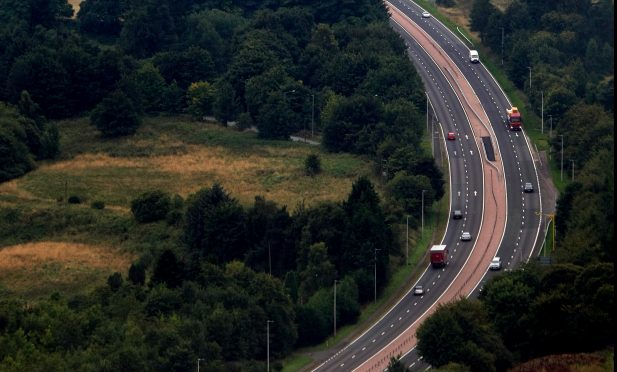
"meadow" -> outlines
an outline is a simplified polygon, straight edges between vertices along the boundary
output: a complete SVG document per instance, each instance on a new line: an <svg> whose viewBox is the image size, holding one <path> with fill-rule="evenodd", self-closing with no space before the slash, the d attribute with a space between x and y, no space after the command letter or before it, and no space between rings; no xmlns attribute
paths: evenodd
<svg viewBox="0 0 617 372"><path fill-rule="evenodd" d="M144 192L158 189L187 198L190 194L218 183L245 207L250 207L258 194L292 210L300 204L310 206L325 201L340 201L346 199L352 184L359 176L371 174L371 162L354 155L327 153L317 146L287 141L264 141L251 131L242 132L212 123L196 122L185 116L170 117L160 116L145 119L136 135L115 139L103 139L86 118L59 121L61 152L55 160L40 163L38 168L20 178L0 184L0 291L35 298L57 291L74 293L91 287L82 283L102 283L107 276L115 271L126 273L133 259L156 254L158 249L178 244L178 229L163 223L140 225L133 220L130 211L130 202ZM318 154L323 172L313 177L305 175L304 162L308 154ZM76 197L81 202L73 204L66 202ZM105 208L97 209L91 206L96 202Z"/></svg>

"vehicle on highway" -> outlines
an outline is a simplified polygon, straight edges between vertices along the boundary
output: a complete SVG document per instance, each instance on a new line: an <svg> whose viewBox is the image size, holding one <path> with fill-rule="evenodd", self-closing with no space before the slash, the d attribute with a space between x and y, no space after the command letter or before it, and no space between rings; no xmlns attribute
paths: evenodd
<svg viewBox="0 0 617 372"><path fill-rule="evenodd" d="M431 16L429 12L425 11L423 11L422 14L422 18L430 18Z"/></svg>
<svg viewBox="0 0 617 372"><path fill-rule="evenodd" d="M494 257L491 262L489 266L489 269L492 270L500 270L501 268L501 262L500 257Z"/></svg>
<svg viewBox="0 0 617 372"><path fill-rule="evenodd" d="M430 249L430 261L433 267L442 267L447 265L448 261L448 250L446 245L433 245Z"/></svg>
<svg viewBox="0 0 617 372"><path fill-rule="evenodd" d="M416 295L422 295L424 294L424 290L422 285L416 285L414 288L413 294Z"/></svg>
<svg viewBox="0 0 617 372"><path fill-rule="evenodd" d="M534 190L532 183L528 182L527 181L524 185L524 192L527 193L532 193Z"/></svg>
<svg viewBox="0 0 617 372"><path fill-rule="evenodd" d="M472 237L470 233L468 232L463 232L460 239L462 240L460 241L468 241L472 240Z"/></svg>
<svg viewBox="0 0 617 372"><path fill-rule="evenodd" d="M513 131L520 131L521 129L521 114L517 107L511 107L510 109L506 109L506 121L509 129Z"/></svg>
<svg viewBox="0 0 617 372"><path fill-rule="evenodd" d="M477 51L478 50L470 50L469 53L469 59L471 63L479 63L479 55Z"/></svg>
<svg viewBox="0 0 617 372"><path fill-rule="evenodd" d="M461 219L463 215L462 216L462 211L460 210L454 210L452 217L454 219Z"/></svg>
<svg viewBox="0 0 617 372"><path fill-rule="evenodd" d="M456 136L455 138L455 133L453 132L448 132L447 135L447 139L450 140L455 140Z"/></svg>

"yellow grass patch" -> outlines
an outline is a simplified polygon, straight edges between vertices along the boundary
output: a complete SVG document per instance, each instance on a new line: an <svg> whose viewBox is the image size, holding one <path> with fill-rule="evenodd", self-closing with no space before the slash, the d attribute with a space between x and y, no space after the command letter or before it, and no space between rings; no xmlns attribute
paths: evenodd
<svg viewBox="0 0 617 372"><path fill-rule="evenodd" d="M26 295L43 296L57 291L85 289L94 284L100 284L104 278L116 271L126 273L133 259L130 255L120 253L113 249L82 244L59 242L35 242L0 248L0 284L14 292Z"/></svg>
<svg viewBox="0 0 617 372"><path fill-rule="evenodd" d="M74 10L74 14L76 15L79 11L80 9L80 5L83 0L68 0L68 3L72 6Z"/></svg>
<svg viewBox="0 0 617 372"><path fill-rule="evenodd" d="M88 153L78 155L71 159L42 165L33 175L43 173L52 180L61 179L61 174L78 175L95 169L103 174L113 169L123 168L127 170L124 178L113 177L99 178L81 177L83 185L96 184L99 189L120 196L127 187L147 190L160 188L184 197L216 182L220 183L227 192L244 204L251 204L256 195L261 195L282 205L286 205L291 208L304 200L308 205L325 200L337 200L346 196L355 177L334 177L325 170L321 175L312 178L305 176L303 160L307 154L307 148L285 148L264 146L249 155L232 151L220 146L212 146L186 145L187 153L142 157L115 157L102 153ZM130 169L158 172L158 177L149 181L140 176L130 177ZM15 190L5 190L10 194L15 195ZM0 193L4 192L0 185ZM99 199L106 200L103 195ZM107 203L111 208L113 203Z"/></svg>

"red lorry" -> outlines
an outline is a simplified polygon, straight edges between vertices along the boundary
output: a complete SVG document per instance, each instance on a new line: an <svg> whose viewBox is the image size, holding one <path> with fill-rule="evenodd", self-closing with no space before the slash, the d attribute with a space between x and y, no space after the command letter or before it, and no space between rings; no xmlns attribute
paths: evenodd
<svg viewBox="0 0 617 372"><path fill-rule="evenodd" d="M510 130L515 131L520 131L521 129L522 120L521 118L521 114L517 107L511 107L510 109L506 109L507 117L507 124Z"/></svg>
<svg viewBox="0 0 617 372"><path fill-rule="evenodd" d="M433 267L442 267L447 265L448 261L448 250L446 245L433 245L430 249L430 260Z"/></svg>

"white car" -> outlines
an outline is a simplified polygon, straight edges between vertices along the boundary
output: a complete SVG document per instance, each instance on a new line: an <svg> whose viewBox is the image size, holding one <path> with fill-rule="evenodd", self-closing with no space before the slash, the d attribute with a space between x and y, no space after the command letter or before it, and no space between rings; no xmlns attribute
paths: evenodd
<svg viewBox="0 0 617 372"><path fill-rule="evenodd" d="M422 18L430 18L431 16L429 12L425 11L423 11L422 14Z"/></svg>
<svg viewBox="0 0 617 372"><path fill-rule="evenodd" d="M500 270L501 268L501 262L500 257L494 257L491 262L489 266L489 269L492 270Z"/></svg>
<svg viewBox="0 0 617 372"><path fill-rule="evenodd" d="M460 241L468 241L472 240L472 237L470 233L468 232L463 232L460 239L462 240Z"/></svg>
<svg viewBox="0 0 617 372"><path fill-rule="evenodd" d="M422 286L423 285L416 285L413 292L414 295L422 295L424 294L424 290Z"/></svg>

